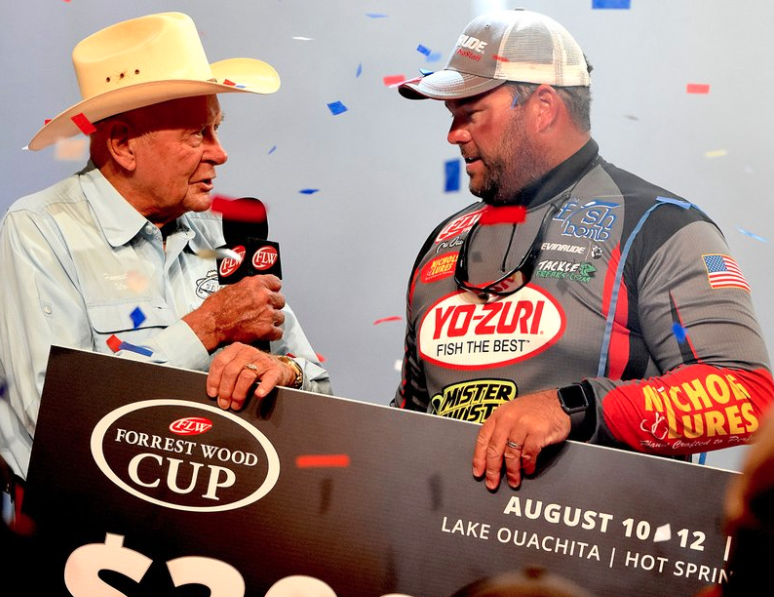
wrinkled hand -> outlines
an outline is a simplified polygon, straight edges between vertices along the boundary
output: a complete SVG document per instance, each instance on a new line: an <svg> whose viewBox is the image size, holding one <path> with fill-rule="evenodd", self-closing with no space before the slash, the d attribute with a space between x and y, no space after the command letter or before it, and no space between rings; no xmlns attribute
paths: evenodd
<svg viewBox="0 0 774 597"><path fill-rule="evenodd" d="M225 410L231 408L237 412L243 407L251 388L257 381L258 385L253 395L261 399L277 386L292 386L296 378L296 371L289 365L283 362L273 355L246 344L235 343L226 347L216 355L210 367L207 379L207 393L210 398L217 398L218 405ZM255 368L247 368L248 364Z"/></svg>
<svg viewBox="0 0 774 597"><path fill-rule="evenodd" d="M561 408L556 388L522 396L497 408L482 425L477 438L473 458L473 475L478 478L485 476L485 483L488 489L494 490L499 486L503 462L506 466L506 477L509 485L515 489L521 484L522 468L526 474L534 474L537 457L544 447L565 441L571 432L571 419ZM516 448L506 445L509 441L520 447Z"/></svg>
<svg viewBox="0 0 774 597"><path fill-rule="evenodd" d="M278 340L282 337L285 315L281 310L285 305L285 299L281 292L281 280L274 275L258 275L247 277L235 284L224 286L205 300L200 307L190 313L183 318L198 336L209 352L221 345L236 342L252 343L257 340L270 341Z"/></svg>

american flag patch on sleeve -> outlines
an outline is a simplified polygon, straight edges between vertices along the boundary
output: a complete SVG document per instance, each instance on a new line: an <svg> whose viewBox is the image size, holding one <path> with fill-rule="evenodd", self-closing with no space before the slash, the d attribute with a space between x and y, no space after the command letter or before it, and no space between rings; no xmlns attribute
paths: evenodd
<svg viewBox="0 0 774 597"><path fill-rule="evenodd" d="M745 279L737 263L732 257L720 254L703 255L704 263L708 273L708 278L711 288L715 289L724 288L740 288L750 292L751 288Z"/></svg>

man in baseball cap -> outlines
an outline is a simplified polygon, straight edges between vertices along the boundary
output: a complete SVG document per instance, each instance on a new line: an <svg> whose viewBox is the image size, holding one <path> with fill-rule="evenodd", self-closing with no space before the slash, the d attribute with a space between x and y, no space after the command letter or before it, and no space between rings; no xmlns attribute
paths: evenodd
<svg viewBox="0 0 774 597"><path fill-rule="evenodd" d="M687 459L691 454L750 441L774 394L768 353L753 308L749 287L717 226L693 204L603 160L590 133L590 68L578 43L562 25L545 15L523 9L491 11L472 20L459 37L444 70L401 83L398 91L407 98L443 100L453 119L446 140L458 147L466 165L470 191L481 199L446 219L432 232L419 253L409 279L406 340L401 382L392 405L482 424L474 450L472 472L494 491L504 474L513 488L534 471L542 448L568 439ZM729 412L726 396L741 396Z"/></svg>
<svg viewBox="0 0 774 597"><path fill-rule="evenodd" d="M29 150L40 150L63 138L82 133L90 135L90 161L84 170L47 189L14 202L0 225L0 266L4 275L0 291L0 383L0 453L19 479L26 475L50 346L55 344L208 372L207 391L224 408L240 409L251 391L262 397L278 384L329 394L330 380L281 292L281 282L276 276L252 276L219 289L215 254L224 244L221 218L209 211L216 170L228 157L217 136L222 117L218 94L272 94L280 88L280 77L269 64L252 58L235 58L209 64L193 20L185 14L173 12L143 16L110 26L76 44L72 57L82 99L45 124L29 142ZM254 344L270 342L271 352L260 351Z"/></svg>

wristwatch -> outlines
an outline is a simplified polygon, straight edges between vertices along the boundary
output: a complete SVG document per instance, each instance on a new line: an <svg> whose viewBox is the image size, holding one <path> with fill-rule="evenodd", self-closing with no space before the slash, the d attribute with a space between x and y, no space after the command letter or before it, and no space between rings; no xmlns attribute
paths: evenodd
<svg viewBox="0 0 774 597"><path fill-rule="evenodd" d="M277 358L282 362L290 366L295 370L296 376L293 385L289 387L296 389L300 389L303 385L303 371L298 363L294 360L286 356L282 355L277 355Z"/></svg>
<svg viewBox="0 0 774 597"><path fill-rule="evenodd" d="M583 384L581 382L558 388L558 398L563 411L570 416L577 413L584 413L590 405L590 402Z"/></svg>
<svg viewBox="0 0 774 597"><path fill-rule="evenodd" d="M596 429L595 410L592 405L594 400L593 389L586 381L558 388L557 392L560 405L563 411L571 417L571 430L569 439L576 439L584 441L590 439Z"/></svg>

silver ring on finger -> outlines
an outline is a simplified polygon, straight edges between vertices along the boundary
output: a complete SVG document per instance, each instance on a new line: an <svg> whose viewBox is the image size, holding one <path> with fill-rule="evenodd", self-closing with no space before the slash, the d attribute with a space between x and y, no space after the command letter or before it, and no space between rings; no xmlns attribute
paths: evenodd
<svg viewBox="0 0 774 597"><path fill-rule="evenodd" d="M243 368L251 370L251 371L256 372L258 371L258 367L255 364L251 363L246 363Z"/></svg>
<svg viewBox="0 0 774 597"><path fill-rule="evenodd" d="M508 447L509 447L514 450L521 450L522 448L523 447L519 444L510 440L507 440L506 445Z"/></svg>

